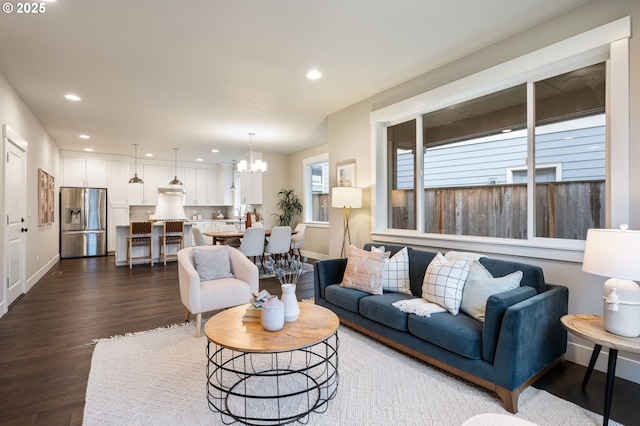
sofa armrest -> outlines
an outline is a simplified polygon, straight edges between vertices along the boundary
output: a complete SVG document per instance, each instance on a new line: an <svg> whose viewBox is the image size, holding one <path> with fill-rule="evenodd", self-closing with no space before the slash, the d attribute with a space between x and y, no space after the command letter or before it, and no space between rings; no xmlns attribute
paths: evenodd
<svg viewBox="0 0 640 426"><path fill-rule="evenodd" d="M342 282L343 276L346 269L347 262L347 258L340 258L336 259L328 259L315 262L314 267L314 296L316 300L324 298L324 291L327 286L333 284L338 284Z"/></svg>
<svg viewBox="0 0 640 426"><path fill-rule="evenodd" d="M229 252L231 267L232 271L237 279L248 283L252 294L259 292L259 272L258 267L241 252L237 249L229 246Z"/></svg>
<svg viewBox="0 0 640 426"><path fill-rule="evenodd" d="M510 389L514 389L520 386L555 360L565 354L567 345L567 334L559 319L568 312L568 287L546 284L547 290L512 306L506 311L503 319L494 361L495 381L497 385Z"/></svg>
<svg viewBox="0 0 640 426"><path fill-rule="evenodd" d="M180 250L178 253L178 274L181 299L184 306L192 313L197 313L201 312L200 292L200 278L194 266L194 262L193 257L192 250L190 247Z"/></svg>
<svg viewBox="0 0 640 426"><path fill-rule="evenodd" d="M523 286L511 290L492 295L487 299L485 313L485 319L482 336L482 358L492 363L494 358L503 318L505 313L508 308L520 302L538 294L534 288L527 286Z"/></svg>

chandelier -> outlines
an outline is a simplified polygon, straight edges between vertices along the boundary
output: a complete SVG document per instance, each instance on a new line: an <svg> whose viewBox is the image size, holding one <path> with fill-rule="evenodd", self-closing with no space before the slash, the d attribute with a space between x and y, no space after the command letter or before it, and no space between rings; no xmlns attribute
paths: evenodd
<svg viewBox="0 0 640 426"><path fill-rule="evenodd" d="M240 173L248 171L252 173L257 172L266 172L267 168L267 164L260 160L254 160L252 146L252 139L255 133L249 133L250 139L250 155L249 162L243 160L239 162L237 168Z"/></svg>

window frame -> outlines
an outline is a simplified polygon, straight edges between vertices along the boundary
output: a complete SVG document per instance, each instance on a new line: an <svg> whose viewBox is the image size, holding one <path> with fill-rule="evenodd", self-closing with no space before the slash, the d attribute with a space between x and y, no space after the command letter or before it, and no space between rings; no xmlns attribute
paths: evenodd
<svg viewBox="0 0 640 426"><path fill-rule="evenodd" d="M536 237L532 231L526 239L520 240L486 237L428 234L423 232L424 216L422 196L424 171L423 159L418 155L418 194L416 218L418 230L399 230L387 228L388 218L387 196L388 180L384 172L387 166L386 141L386 127L414 119L416 120L418 153L422 148L422 114L502 90L518 84L527 83L528 103L533 100L533 82L586 66L605 61L607 68L607 181L606 226L610 228L629 221L630 189L628 160L629 152L629 57L630 17L620 19L501 64L370 113L374 161L372 175L375 185L372 194L372 239L410 245L472 250L540 258L582 262L585 241ZM534 158L534 124L533 108L528 108L527 127L528 158ZM535 211L528 208L528 228L534 230ZM533 206L535 185L528 185L528 205ZM535 170L530 167L528 181L533 182Z"/></svg>
<svg viewBox="0 0 640 426"><path fill-rule="evenodd" d="M316 221L312 219L313 213L312 209L306 206L313 206L312 195L312 175L311 166L321 163L329 163L329 157L328 153L326 153L302 159L303 167L303 197L304 201L303 206L303 213L304 223L308 225L320 227L328 227L330 221Z"/></svg>

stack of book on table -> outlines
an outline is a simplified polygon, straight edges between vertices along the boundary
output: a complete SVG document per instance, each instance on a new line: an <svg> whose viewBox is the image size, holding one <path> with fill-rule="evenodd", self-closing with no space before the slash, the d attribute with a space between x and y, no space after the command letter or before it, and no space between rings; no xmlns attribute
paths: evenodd
<svg viewBox="0 0 640 426"><path fill-rule="evenodd" d="M250 305L246 310L244 316L243 314L242 321L245 322L261 322L262 307L256 307L252 305Z"/></svg>

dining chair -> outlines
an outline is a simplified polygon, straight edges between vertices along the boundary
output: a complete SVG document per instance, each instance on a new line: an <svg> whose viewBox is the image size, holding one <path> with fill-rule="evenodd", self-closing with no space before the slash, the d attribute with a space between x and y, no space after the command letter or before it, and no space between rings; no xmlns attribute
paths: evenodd
<svg viewBox="0 0 640 426"><path fill-rule="evenodd" d="M152 236L153 232L153 223L149 221L141 221L139 222L130 222L130 226L129 235L127 239L127 257L130 269L134 264L132 263L149 262L152 267L154 265L153 254L153 240ZM134 251L135 247L145 247L147 250L147 255L143 255L135 256Z"/></svg>
<svg viewBox="0 0 640 426"><path fill-rule="evenodd" d="M291 248L291 236L292 232L290 226L276 226L271 230L271 234L269 240L265 249L265 254L269 254L274 258L276 254L281 256L288 254Z"/></svg>
<svg viewBox="0 0 640 426"><path fill-rule="evenodd" d="M194 239L194 245L197 246L204 246L211 245L206 239L202 232L199 228L193 227L192 228L192 232Z"/></svg>
<svg viewBox="0 0 640 426"><path fill-rule="evenodd" d="M253 263L256 264L256 257L260 257L262 265L263 264L265 243L265 227L251 227L245 231L239 249L245 256L253 258Z"/></svg>
<svg viewBox="0 0 640 426"><path fill-rule="evenodd" d="M235 225L231 224L224 224L218 226L218 231L221 232L238 232L238 230ZM226 244L236 248L240 246L241 240L240 242L240 238L231 238L227 239Z"/></svg>
<svg viewBox="0 0 640 426"><path fill-rule="evenodd" d="M184 221L164 221L164 230L163 235L160 236L160 257L163 261L165 266L168 256L177 260L177 252L184 247L183 239L184 225ZM167 246L171 246L176 244L178 248L174 254L169 254L167 250Z"/></svg>
<svg viewBox="0 0 640 426"><path fill-rule="evenodd" d="M291 253L295 255L296 248L298 252L298 256L302 257L300 249L302 248L304 241L306 230L306 224L300 222L295 229L295 233L291 237Z"/></svg>

